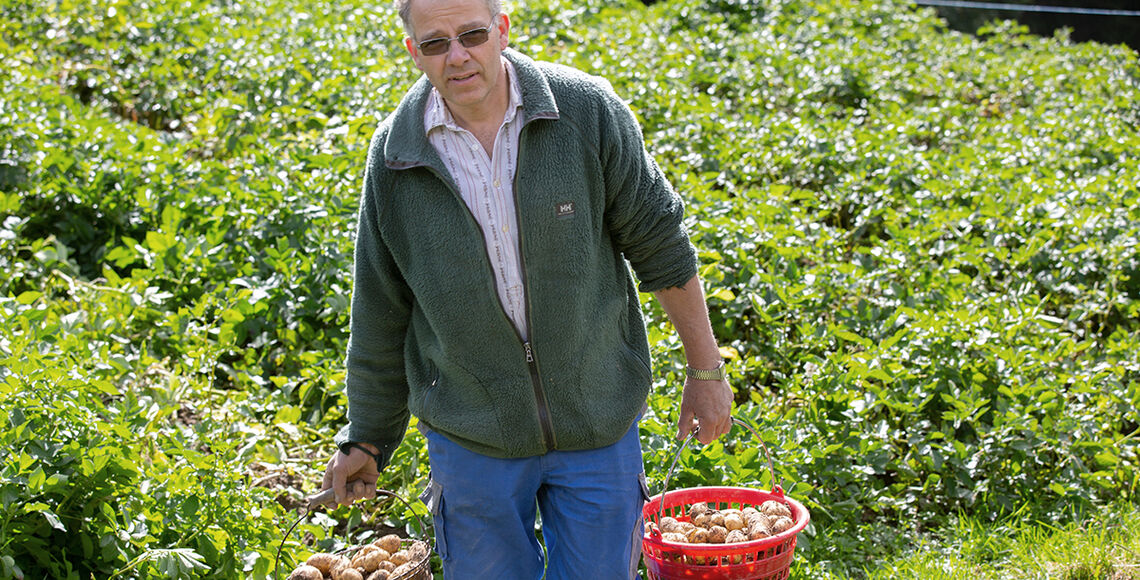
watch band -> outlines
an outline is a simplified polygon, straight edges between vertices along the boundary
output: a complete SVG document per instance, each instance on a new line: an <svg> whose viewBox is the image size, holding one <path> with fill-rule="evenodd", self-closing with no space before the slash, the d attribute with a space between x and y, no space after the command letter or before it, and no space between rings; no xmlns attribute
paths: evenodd
<svg viewBox="0 0 1140 580"><path fill-rule="evenodd" d="M724 380L727 376L725 363L722 360L715 369L695 369L686 365L686 376L693 379L700 380Z"/></svg>
<svg viewBox="0 0 1140 580"><path fill-rule="evenodd" d="M354 448L359 449L369 456L373 458L378 468L382 462L382 455L378 453L374 453L364 446L357 442L345 442L340 449L341 453L348 455L348 448Z"/></svg>

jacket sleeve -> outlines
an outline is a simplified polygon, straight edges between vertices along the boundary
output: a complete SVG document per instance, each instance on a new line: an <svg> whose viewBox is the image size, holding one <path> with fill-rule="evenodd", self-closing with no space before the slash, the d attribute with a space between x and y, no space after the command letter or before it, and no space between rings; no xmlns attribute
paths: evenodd
<svg viewBox="0 0 1140 580"><path fill-rule="evenodd" d="M606 83L603 87L602 96L605 105L602 113L600 153L605 173L606 203L606 221L617 245L631 265L638 278L640 292L651 292L671 287L680 287L697 273L697 255L682 222L684 211L683 202L667 181L663 173L646 149L641 129L633 113Z"/></svg>
<svg viewBox="0 0 1140 580"><path fill-rule="evenodd" d="M346 359L346 384L349 423L333 440L341 449L347 442L368 442L380 449L381 469L387 464L404 436L409 420L407 401L408 389L405 371L404 346L412 305L411 293L381 236L378 217L378 197L381 193L382 151L383 133L378 131L369 153L359 211L354 259L354 277L349 340Z"/></svg>

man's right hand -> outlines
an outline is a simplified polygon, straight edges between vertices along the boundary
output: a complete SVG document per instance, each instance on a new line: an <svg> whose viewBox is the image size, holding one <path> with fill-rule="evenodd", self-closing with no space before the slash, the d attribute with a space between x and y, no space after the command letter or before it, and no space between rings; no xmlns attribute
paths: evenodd
<svg viewBox="0 0 1140 580"><path fill-rule="evenodd" d="M375 498L379 473L374 457L355 447L349 447L349 453L345 454L339 450L335 451L328 463L322 484L322 491L332 489L337 503L346 506L357 500ZM374 453L378 453L378 449L368 443L360 443ZM346 485L350 480L352 485Z"/></svg>

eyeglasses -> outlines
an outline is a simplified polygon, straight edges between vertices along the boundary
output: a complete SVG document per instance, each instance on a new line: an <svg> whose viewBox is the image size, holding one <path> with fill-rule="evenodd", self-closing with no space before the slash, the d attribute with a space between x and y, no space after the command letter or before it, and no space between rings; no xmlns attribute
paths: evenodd
<svg viewBox="0 0 1140 580"><path fill-rule="evenodd" d="M473 48L483 44L488 41L490 31L494 25L494 19L487 27L470 30L462 33L455 37L447 38L433 38L419 43L418 47L421 54L427 56L435 56L447 53L450 49L450 42L457 39L464 48Z"/></svg>

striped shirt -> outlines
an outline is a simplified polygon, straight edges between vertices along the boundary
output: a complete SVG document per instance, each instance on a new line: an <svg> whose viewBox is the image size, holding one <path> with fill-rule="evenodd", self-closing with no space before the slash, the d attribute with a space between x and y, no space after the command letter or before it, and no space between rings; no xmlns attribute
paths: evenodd
<svg viewBox="0 0 1140 580"><path fill-rule="evenodd" d="M514 69L510 62L504 59L509 86L509 98L507 110L495 140L490 158L476 137L457 124L437 91L432 89L424 114L424 125L429 141L439 154L458 187L460 195L481 228L501 304L525 341L527 334L524 288L520 255L513 179L516 169L519 138L523 122L521 95Z"/></svg>

